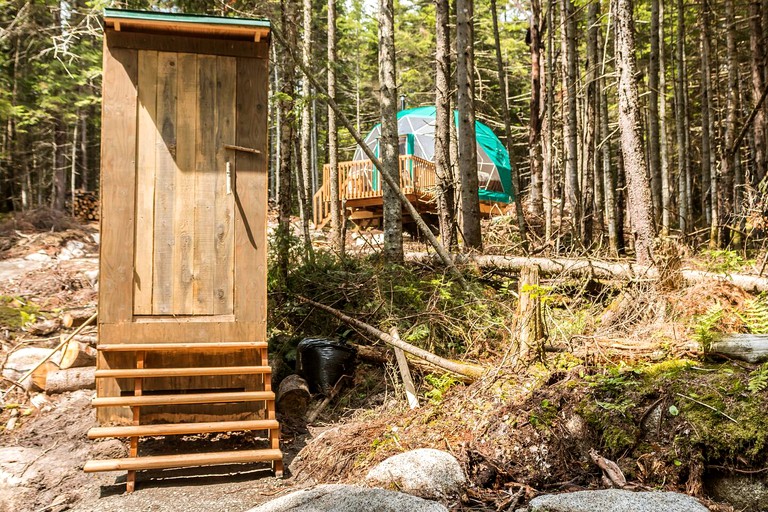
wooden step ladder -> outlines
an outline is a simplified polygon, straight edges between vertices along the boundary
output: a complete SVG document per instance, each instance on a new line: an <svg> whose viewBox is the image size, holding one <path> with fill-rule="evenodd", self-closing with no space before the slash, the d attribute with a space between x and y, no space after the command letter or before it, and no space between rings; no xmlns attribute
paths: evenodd
<svg viewBox="0 0 768 512"><path fill-rule="evenodd" d="M141 470L180 468L198 466L270 462L276 477L281 478L283 474L282 453L279 446L280 427L275 418L275 396L271 389L271 370L267 362L267 342L222 343L159 343L99 344L100 356L116 352L134 355L135 366L128 368L101 368L96 371L96 379L112 378L133 379L133 394L125 396L98 396L93 399L93 407L132 407L133 425L93 427L88 432L89 439L110 438L128 438L130 443L129 457L121 459L93 460L86 462L84 472L127 471L126 491L130 493L135 489L136 471ZM139 440L144 437L188 435L245 431L266 431L270 448L259 449L165 455L139 456ZM141 424L141 408L150 406L204 404L222 404L240 402L262 402L265 410L264 419L150 424ZM145 378L223 376L246 375L262 379L263 391L227 391L193 392L173 394L143 394ZM152 368L145 367L146 352L171 352L178 354L232 351L257 350L261 365L237 366Z"/></svg>

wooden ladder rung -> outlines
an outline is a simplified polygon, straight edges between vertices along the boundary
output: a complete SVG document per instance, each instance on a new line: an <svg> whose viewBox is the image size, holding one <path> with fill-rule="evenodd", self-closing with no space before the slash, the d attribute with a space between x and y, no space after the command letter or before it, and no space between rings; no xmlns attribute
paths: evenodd
<svg viewBox="0 0 768 512"><path fill-rule="evenodd" d="M247 392L229 392L207 393L160 395L125 396L117 397L95 397L91 404L96 407L131 406L183 405L188 404L220 403L274 400L274 393L270 391L249 391Z"/></svg>
<svg viewBox="0 0 768 512"><path fill-rule="evenodd" d="M103 352L124 352L147 351L174 351L178 350L191 351L226 350L259 349L267 348L267 342L222 342L220 343L142 343L108 344L98 344L97 349Z"/></svg>
<svg viewBox="0 0 768 512"><path fill-rule="evenodd" d="M121 459L96 460L85 462L84 471L89 473L94 472L124 470L134 471L138 470L163 469L212 465L258 462L282 460L282 452L277 449L263 449L261 450L247 450L224 452L137 457Z"/></svg>
<svg viewBox="0 0 768 512"><path fill-rule="evenodd" d="M199 367L177 368L144 368L108 369L96 370L95 375L96 378L142 378L165 377L204 376L239 375L268 374L272 371L269 366L228 366L226 367Z"/></svg>
<svg viewBox="0 0 768 512"><path fill-rule="evenodd" d="M88 431L88 439L140 436L145 437L173 435L198 434L206 433L229 432L260 430L273 430L279 428L279 423L275 420L249 420L247 421L232 421L174 424L161 424L134 426L94 427Z"/></svg>

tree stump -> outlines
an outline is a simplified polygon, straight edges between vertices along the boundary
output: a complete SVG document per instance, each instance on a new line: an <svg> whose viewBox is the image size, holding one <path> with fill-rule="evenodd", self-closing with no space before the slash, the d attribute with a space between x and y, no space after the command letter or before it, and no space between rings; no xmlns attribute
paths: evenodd
<svg viewBox="0 0 768 512"><path fill-rule="evenodd" d="M539 284L539 269L538 265L525 266L521 271L519 283L519 297L517 329L518 339L518 361L528 361L541 356L545 335L541 304L541 290Z"/></svg>
<svg viewBox="0 0 768 512"><path fill-rule="evenodd" d="M311 395L306 381L298 375L292 374L281 381L276 397L276 407L279 412L287 417L299 419L304 417L307 411L309 403L311 399Z"/></svg>

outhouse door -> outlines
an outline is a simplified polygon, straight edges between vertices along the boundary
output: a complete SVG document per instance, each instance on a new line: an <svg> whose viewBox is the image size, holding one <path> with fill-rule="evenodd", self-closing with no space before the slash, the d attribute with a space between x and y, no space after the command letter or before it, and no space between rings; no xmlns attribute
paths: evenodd
<svg viewBox="0 0 768 512"><path fill-rule="evenodd" d="M236 94L236 59L230 57L151 51L140 51L138 55L138 91L136 235L133 313L135 317L217 318L221 321L234 314L234 171L235 155L225 145L235 146Z"/></svg>
<svg viewBox="0 0 768 512"><path fill-rule="evenodd" d="M103 222L111 227L102 234L102 260L109 265L101 271L100 337L105 343L171 343L264 341L266 334L266 152L267 72L266 45L243 42L190 41L177 37L132 38L110 31L105 49L104 124L103 157Z"/></svg>

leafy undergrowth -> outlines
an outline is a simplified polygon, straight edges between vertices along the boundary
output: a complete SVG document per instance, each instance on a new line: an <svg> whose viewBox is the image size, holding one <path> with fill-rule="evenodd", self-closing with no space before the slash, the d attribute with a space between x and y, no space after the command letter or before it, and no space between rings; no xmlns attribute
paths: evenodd
<svg viewBox="0 0 768 512"><path fill-rule="evenodd" d="M720 332L755 332L763 322L766 301L721 282L659 291L647 283L622 286L563 280L542 283L541 290L549 348L543 360L526 366L512 364L517 282L503 274L474 274L466 291L433 269L386 265L374 259L336 261L319 253L314 261L291 272L287 283L272 281L272 323L283 347L305 334L345 337L362 344L374 342L295 299L298 294L334 306L385 331L394 324L406 340L442 355L475 360L490 368L485 376L469 386L436 372L416 375L422 407L408 411L394 370L359 369L355 378L356 387L342 394L332 412L323 416L331 428L308 443L291 467L298 478L324 482L359 482L373 465L394 454L420 447L434 447L456 454L473 483L463 498L465 506L504 504L512 492L522 487L529 498L538 492L601 487L601 472L589 456L590 449L618 463L632 487L675 490L703 496L708 472L761 470L768 454L768 400L768 367L707 359L705 338ZM707 316L714 307L723 310L714 319Z"/></svg>
<svg viewBox="0 0 768 512"><path fill-rule="evenodd" d="M476 360L491 359L500 356L511 338L515 303L511 292L515 287L512 279L503 279L490 286L481 278L471 280L466 290L445 275L432 269L386 264L377 257L338 259L328 253L317 252L314 259L292 269L287 280L280 278L275 265L271 266L269 284L270 335L280 341L273 348L290 358L300 337L317 335L330 336L338 339L382 345L379 341L352 330L335 318L300 301L298 297L303 296L333 307L359 319L385 332L396 326L401 339L442 356Z"/></svg>

